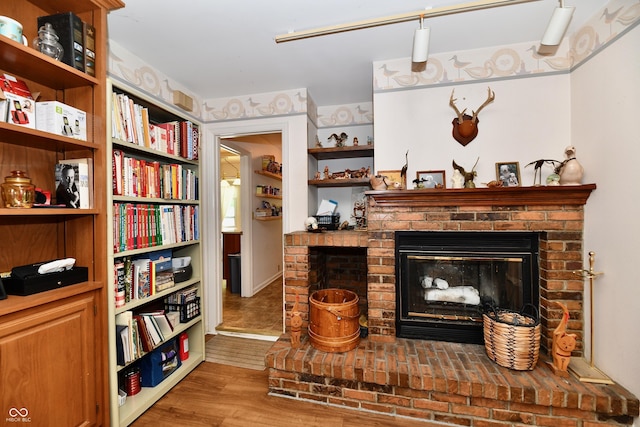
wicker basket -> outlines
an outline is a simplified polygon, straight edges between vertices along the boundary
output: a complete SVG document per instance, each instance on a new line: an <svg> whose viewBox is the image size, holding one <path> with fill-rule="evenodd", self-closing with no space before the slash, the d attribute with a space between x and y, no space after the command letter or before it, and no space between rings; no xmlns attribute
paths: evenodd
<svg viewBox="0 0 640 427"><path fill-rule="evenodd" d="M483 327L486 352L489 358L501 366L515 370L533 370L538 362L540 343L540 325L536 308L527 304L537 313L533 316L523 313L524 308L520 313L504 309L491 309L483 315Z"/></svg>

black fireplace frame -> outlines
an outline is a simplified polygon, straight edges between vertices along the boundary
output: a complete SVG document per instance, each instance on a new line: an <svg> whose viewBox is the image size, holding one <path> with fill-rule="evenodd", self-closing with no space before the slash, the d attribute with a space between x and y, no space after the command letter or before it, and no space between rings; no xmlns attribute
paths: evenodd
<svg viewBox="0 0 640 427"><path fill-rule="evenodd" d="M482 323L446 320L410 316L408 308L409 294L409 286L402 286L404 277L408 276L408 263L403 261L406 257L426 255L475 257L480 256L517 256L523 258L523 282L525 286L522 297L524 304L531 304L539 310L540 285L539 280L539 250L540 232L463 231L396 231L395 235L396 301L396 337L478 344L484 344Z"/></svg>

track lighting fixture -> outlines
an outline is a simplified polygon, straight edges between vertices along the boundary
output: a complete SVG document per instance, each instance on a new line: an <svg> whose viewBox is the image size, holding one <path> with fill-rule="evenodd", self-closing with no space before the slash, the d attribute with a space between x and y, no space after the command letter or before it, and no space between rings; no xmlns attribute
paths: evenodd
<svg viewBox="0 0 640 427"><path fill-rule="evenodd" d="M424 25L424 15L420 15L420 28L415 30L413 41L412 62L415 63L425 63L428 58L429 49L430 29L429 27L425 28Z"/></svg>
<svg viewBox="0 0 640 427"><path fill-rule="evenodd" d="M374 19L359 21L346 24L323 27L314 29L287 33L275 37L275 42L279 43L320 36L361 29L369 28L396 23L408 22L420 17L430 17L443 16L458 13L511 5L541 0L476 0L467 3L447 6L414 12L400 14Z"/></svg>
<svg viewBox="0 0 640 427"><path fill-rule="evenodd" d="M569 25L571 19L575 9L575 7L564 7L564 0L559 0L560 6L555 9L547 28L540 42L542 46L558 46L561 42Z"/></svg>

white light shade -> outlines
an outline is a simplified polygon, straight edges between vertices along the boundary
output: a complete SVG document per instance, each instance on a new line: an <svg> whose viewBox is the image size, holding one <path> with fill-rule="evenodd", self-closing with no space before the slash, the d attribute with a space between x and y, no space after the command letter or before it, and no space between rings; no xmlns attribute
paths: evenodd
<svg viewBox="0 0 640 427"><path fill-rule="evenodd" d="M541 41L541 45L552 46L556 46L560 44L568 27L574 11L576 7L557 7L555 10Z"/></svg>
<svg viewBox="0 0 640 427"><path fill-rule="evenodd" d="M412 63L421 63L426 62L428 58L429 48L430 32L430 28L428 27L426 28L420 28L416 30L414 34L413 44Z"/></svg>

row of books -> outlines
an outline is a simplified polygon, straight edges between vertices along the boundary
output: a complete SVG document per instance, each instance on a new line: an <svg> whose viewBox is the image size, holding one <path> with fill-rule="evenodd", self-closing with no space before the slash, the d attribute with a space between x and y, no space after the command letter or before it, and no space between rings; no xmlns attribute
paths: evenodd
<svg viewBox="0 0 640 427"><path fill-rule="evenodd" d="M149 114L148 108L136 103L128 95L113 92L112 97L112 134L114 138L168 154L182 157L191 160L198 160L200 130L198 125L188 120L178 120L162 123L152 123Z"/></svg>
<svg viewBox="0 0 640 427"><path fill-rule="evenodd" d="M172 252L169 248L164 250L157 251L146 254L142 258L134 259L130 257L119 258L114 261L114 271L115 307L118 308L123 306L131 301L151 297L157 293L175 286L174 275L172 261Z"/></svg>
<svg viewBox="0 0 640 427"><path fill-rule="evenodd" d="M200 236L199 223L199 206L187 205L168 205L125 203L113 203L113 231L114 253L132 250L190 241L199 240Z"/></svg>
<svg viewBox="0 0 640 427"><path fill-rule="evenodd" d="M41 16L37 18L37 28L41 28L47 23L51 24L58 38L58 42L62 45L63 53L61 61L66 64L95 77L95 63L96 59L95 44L95 28L92 24L82 21L80 17L71 12L65 12L53 15Z"/></svg>
<svg viewBox="0 0 640 427"><path fill-rule="evenodd" d="M179 321L176 313L160 310L146 313L135 313L131 311L125 311L116 315L115 321L116 325L116 352L118 365L124 366L141 357L163 343L173 333L174 327Z"/></svg>
<svg viewBox="0 0 640 427"><path fill-rule="evenodd" d="M170 199L195 200L199 199L199 182L197 174L193 170L174 163L161 163L157 161L149 161L125 155L123 150L113 150L112 174L114 195Z"/></svg>

